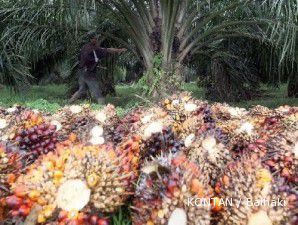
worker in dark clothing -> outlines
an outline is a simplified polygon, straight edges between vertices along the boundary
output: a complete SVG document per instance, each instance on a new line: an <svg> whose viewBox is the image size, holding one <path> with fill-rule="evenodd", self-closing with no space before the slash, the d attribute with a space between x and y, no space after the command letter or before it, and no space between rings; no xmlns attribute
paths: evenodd
<svg viewBox="0 0 298 225"><path fill-rule="evenodd" d="M73 102L79 98L89 89L92 95L97 101L100 104L104 104L104 99L100 90L98 81L96 78L96 71L99 61L105 57L110 53L121 53L126 51L128 49L122 48L123 49L109 48L101 48L98 43L95 33L89 33L88 35L90 42L83 46L79 58L79 90L71 97L70 102Z"/></svg>

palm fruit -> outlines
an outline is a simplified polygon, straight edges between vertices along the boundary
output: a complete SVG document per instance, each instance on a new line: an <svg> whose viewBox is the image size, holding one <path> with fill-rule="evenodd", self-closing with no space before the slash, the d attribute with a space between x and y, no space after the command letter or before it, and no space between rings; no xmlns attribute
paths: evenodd
<svg viewBox="0 0 298 225"><path fill-rule="evenodd" d="M255 142L259 137L257 132L256 131L256 125L250 121L237 121L239 122L235 129L231 131L230 136L230 140L229 145L232 150L237 154L241 154L246 149L248 145Z"/></svg>
<svg viewBox="0 0 298 225"><path fill-rule="evenodd" d="M220 211L220 219L218 222L219 225L223 224L240 225L267 225L289 224L292 217L292 210L286 203L289 199L288 193L275 192L275 184L271 174L267 169L263 168L261 163L257 158L253 157L250 158L244 157L242 159L229 164L217 183L215 190L224 201L222 203L224 210ZM277 201L282 204L278 206Z"/></svg>
<svg viewBox="0 0 298 225"><path fill-rule="evenodd" d="M92 111L89 105L78 106L77 104L72 106L67 106L60 110L54 115L51 118L52 122L50 123L57 125L58 129L58 140L66 140L70 134L75 134L78 140L85 143L89 143L93 145L103 144L110 140L114 129L119 120L116 114L114 106L110 105L106 106L103 110Z"/></svg>
<svg viewBox="0 0 298 225"><path fill-rule="evenodd" d="M10 185L15 181L17 177L20 173L22 168L23 168L23 164L21 162L22 159L18 152L14 151L14 148L7 146L7 143L1 142L0 143L0 222L1 224L6 222L7 214L8 213L5 207L5 197L9 195L10 193Z"/></svg>
<svg viewBox="0 0 298 225"><path fill-rule="evenodd" d="M133 225L139 225L150 224L159 225L163 224L176 225L192 225L199 224L201 225L210 224L210 213L211 207L209 204L195 205L189 200L192 199L203 198L209 200L212 196L213 192L205 182L205 180L202 176L197 165L188 161L184 155L175 155L170 154L157 157L151 161L147 161L143 166L141 170L142 171L138 182L132 206L133 210L132 217Z"/></svg>
<svg viewBox="0 0 298 225"><path fill-rule="evenodd" d="M183 151L183 146L184 148L183 142L177 138L177 135L173 132L172 128L166 127L162 127L160 132L154 133L152 133L150 138L146 140L143 141L141 149L141 154L143 159L158 155L162 153L176 153L180 151Z"/></svg>
<svg viewBox="0 0 298 225"><path fill-rule="evenodd" d="M264 160L266 165L270 167L271 171L277 175L284 177L287 181L297 185L298 179L298 130L294 131L284 132L277 135L269 139L266 146L267 148L266 160Z"/></svg>
<svg viewBox="0 0 298 225"><path fill-rule="evenodd" d="M62 225L72 222L76 224L96 224L104 220L105 216L103 213L111 213L118 209L132 193L133 187L133 183L137 176L139 145L139 139L136 137L122 144L117 149L113 149L111 145L99 146L86 146L76 145L68 149L62 148L41 158L32 165L26 174L20 176L12 186L13 195L7 198L7 204L11 210L11 217L16 218L21 217L25 219L37 208L41 207L36 214L36 219L38 223L43 223L55 221ZM25 208L27 213L22 213ZM100 214L100 218L95 216Z"/></svg>
<svg viewBox="0 0 298 225"><path fill-rule="evenodd" d="M284 117L283 117L281 121L284 127L287 131L296 131L298 126L298 109L296 110L292 110L292 112L288 115Z"/></svg>
<svg viewBox="0 0 298 225"><path fill-rule="evenodd" d="M113 105L109 104L106 106L101 110L93 112L94 118L99 122L100 126L102 126L104 130L104 137L106 140L106 142L109 142L114 143L114 142L115 130L118 125L120 122L120 118L117 116L115 107Z"/></svg>
<svg viewBox="0 0 298 225"><path fill-rule="evenodd" d="M0 199L2 198L9 193L9 185L14 182L21 169L23 166L21 160L21 154L20 156L17 152L10 150L12 149L8 150L7 145L7 144L3 142L1 143L0 141Z"/></svg>
<svg viewBox="0 0 298 225"><path fill-rule="evenodd" d="M216 118L216 120L224 120L239 119L247 115L248 113L245 108L232 107L225 103L214 103L213 105L212 103L211 109L214 113L214 115Z"/></svg>
<svg viewBox="0 0 298 225"><path fill-rule="evenodd" d="M174 120L175 121L174 125L173 125L176 131L176 132L187 133L188 129L190 129L192 133L193 132L193 128L187 120L192 117L199 115L201 112L199 111L202 105L206 104L206 102L195 100L191 97L190 93L186 92L185 92L178 95L174 95L167 99L161 104L162 106ZM199 119L201 120L193 120L193 122L200 122L203 120ZM184 125L182 124L185 123Z"/></svg>
<svg viewBox="0 0 298 225"><path fill-rule="evenodd" d="M58 111L58 112L51 117L51 123L57 126L58 138L60 140L66 140L71 133L73 133L77 135L80 135L80 140L84 139L85 143L87 141L89 137L83 137L86 135L86 131L91 129L93 129L89 127L92 126L99 125L95 123L95 119L90 115L91 113L90 107L86 105L86 106L73 105L71 106L66 106Z"/></svg>
<svg viewBox="0 0 298 225"><path fill-rule="evenodd" d="M54 151L57 141L57 137L55 132L56 130L56 126L49 123L45 121L44 117L42 117L39 113L31 111L26 111L16 118L16 120L18 125L15 129L14 134L11 134L10 141L18 145L21 152L24 152L27 156L26 158L31 161L35 160L38 156L42 154L46 154L51 151Z"/></svg>
<svg viewBox="0 0 298 225"><path fill-rule="evenodd" d="M0 141L6 141L8 140L10 135L18 124L18 122L16 119L17 117L25 111L29 110L25 108L20 106L15 106L10 108L4 109L0 109Z"/></svg>
<svg viewBox="0 0 298 225"><path fill-rule="evenodd" d="M157 107L153 107L149 109L142 108L138 108L133 110L126 116L122 119L116 128L113 135L114 135L113 141L117 143L121 142L124 138L128 136L137 134L137 135L141 134L143 139L145 140L151 137L151 134L161 132L163 126L167 126L172 124L173 122L171 118L162 108Z"/></svg>
<svg viewBox="0 0 298 225"><path fill-rule="evenodd" d="M207 133L206 135L199 138L193 137L192 141L185 140L185 144L188 148L188 159L196 162L200 167L202 172L209 181L210 186L214 186L217 180L218 174L221 174L225 168L226 164L232 160L229 150L211 133Z"/></svg>

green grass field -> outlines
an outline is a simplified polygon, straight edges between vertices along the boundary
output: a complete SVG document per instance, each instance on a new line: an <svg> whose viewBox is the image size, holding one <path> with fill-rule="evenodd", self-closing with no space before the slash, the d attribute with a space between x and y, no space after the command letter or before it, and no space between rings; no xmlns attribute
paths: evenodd
<svg viewBox="0 0 298 225"><path fill-rule="evenodd" d="M46 86L34 86L25 93L14 93L7 88L0 89L0 105L8 107L17 104L24 105L36 109L49 112L54 112L64 105L68 104L68 99L66 94L67 90L66 85L48 85ZM144 99L140 96L140 91L136 85L118 85L116 88L117 96L108 96L106 99L106 103L114 104L117 108L117 112L122 115L138 105L146 103L146 99ZM298 98L286 98L286 85L281 85L280 88L264 88L264 97L255 100L238 102L229 104L236 106L248 108L258 104L272 108L282 105L298 106ZM198 88L194 83L184 84L183 89L192 93L195 98L204 98L204 88ZM78 104L83 103L90 103L93 108L97 108L102 107L97 104L91 102L91 99L87 99L83 101L78 101Z"/></svg>

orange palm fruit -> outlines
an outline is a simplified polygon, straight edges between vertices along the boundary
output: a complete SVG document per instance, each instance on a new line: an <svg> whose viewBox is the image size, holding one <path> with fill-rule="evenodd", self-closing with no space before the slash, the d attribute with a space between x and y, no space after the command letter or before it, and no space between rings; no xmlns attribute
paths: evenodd
<svg viewBox="0 0 298 225"><path fill-rule="evenodd" d="M96 174L92 174L87 177L87 182L88 186L92 188L93 187L95 187L98 182L99 178Z"/></svg>
<svg viewBox="0 0 298 225"><path fill-rule="evenodd" d="M30 194L28 195L30 199L35 200L36 200L40 197L40 193L38 191L34 190L28 193Z"/></svg>
<svg viewBox="0 0 298 225"><path fill-rule="evenodd" d="M221 211L223 207L222 206L221 202L219 201L222 200L218 197L214 197L212 200L212 211L217 212Z"/></svg>
<svg viewBox="0 0 298 225"><path fill-rule="evenodd" d="M17 197L24 197L26 194L26 190L23 186L19 186L18 188L17 186L14 192Z"/></svg>
<svg viewBox="0 0 298 225"><path fill-rule="evenodd" d="M38 217L37 222L40 223L44 223L46 220L47 219L43 216L45 215L39 214Z"/></svg>
<svg viewBox="0 0 298 225"><path fill-rule="evenodd" d="M57 179L58 180L62 178L63 176L63 172L60 170L56 170L54 173L54 179Z"/></svg>
<svg viewBox="0 0 298 225"><path fill-rule="evenodd" d="M11 173L7 175L7 183L10 184L14 183L16 179L16 175Z"/></svg>
<svg viewBox="0 0 298 225"><path fill-rule="evenodd" d="M198 195L200 197L202 194L203 196L203 190L202 185L198 179L193 179L191 182L191 192L193 192L193 193Z"/></svg>

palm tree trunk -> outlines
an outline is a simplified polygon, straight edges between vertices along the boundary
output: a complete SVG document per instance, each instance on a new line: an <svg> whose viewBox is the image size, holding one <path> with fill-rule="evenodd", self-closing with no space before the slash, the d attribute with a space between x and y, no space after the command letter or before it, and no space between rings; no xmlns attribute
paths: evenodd
<svg viewBox="0 0 298 225"><path fill-rule="evenodd" d="M288 97L293 97L298 98L298 78L297 73L296 75L294 71L289 78L288 85Z"/></svg>

